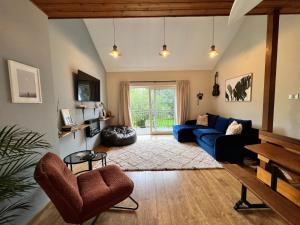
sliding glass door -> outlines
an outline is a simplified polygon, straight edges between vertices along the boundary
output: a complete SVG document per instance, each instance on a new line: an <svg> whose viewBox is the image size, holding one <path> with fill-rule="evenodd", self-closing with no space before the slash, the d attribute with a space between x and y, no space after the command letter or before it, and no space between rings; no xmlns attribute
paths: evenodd
<svg viewBox="0 0 300 225"><path fill-rule="evenodd" d="M130 108L133 126L137 131L138 134L158 134L171 133L172 127L175 123L175 113L176 101L175 84L160 84L156 83L149 85L139 85L131 86L130 91Z"/></svg>

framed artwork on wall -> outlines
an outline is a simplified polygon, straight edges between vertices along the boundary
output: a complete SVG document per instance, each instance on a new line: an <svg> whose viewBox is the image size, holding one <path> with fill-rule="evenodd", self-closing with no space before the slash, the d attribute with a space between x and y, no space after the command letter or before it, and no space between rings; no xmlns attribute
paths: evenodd
<svg viewBox="0 0 300 225"><path fill-rule="evenodd" d="M70 109L61 109L61 112L65 126L71 126L76 124L74 123L70 113Z"/></svg>
<svg viewBox="0 0 300 225"><path fill-rule="evenodd" d="M252 89L253 73L249 73L244 75L226 80L225 83L225 101L230 102L249 102L251 101Z"/></svg>
<svg viewBox="0 0 300 225"><path fill-rule="evenodd" d="M20 63L12 60L8 60L9 75L11 92L12 100L13 103L42 103L41 83L40 80L40 70L37 68Z"/></svg>

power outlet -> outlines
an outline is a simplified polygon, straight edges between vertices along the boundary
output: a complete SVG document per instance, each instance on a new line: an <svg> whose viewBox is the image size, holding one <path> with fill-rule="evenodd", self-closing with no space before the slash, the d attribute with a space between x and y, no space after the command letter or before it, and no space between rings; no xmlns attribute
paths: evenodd
<svg viewBox="0 0 300 225"><path fill-rule="evenodd" d="M299 93L298 93L294 95L294 99L297 100L300 98Z"/></svg>
<svg viewBox="0 0 300 225"><path fill-rule="evenodd" d="M288 97L289 100L291 100L295 97L294 96L293 94L289 94Z"/></svg>

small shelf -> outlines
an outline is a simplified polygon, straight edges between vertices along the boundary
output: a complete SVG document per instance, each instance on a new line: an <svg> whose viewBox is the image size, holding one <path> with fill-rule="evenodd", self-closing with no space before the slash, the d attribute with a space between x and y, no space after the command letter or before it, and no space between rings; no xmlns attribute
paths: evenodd
<svg viewBox="0 0 300 225"><path fill-rule="evenodd" d="M76 105L76 108L81 109L97 109L98 107L93 106L81 105Z"/></svg>
<svg viewBox="0 0 300 225"><path fill-rule="evenodd" d="M109 116L111 117L99 118L100 121L106 121L114 118L114 116Z"/></svg>
<svg viewBox="0 0 300 225"><path fill-rule="evenodd" d="M75 137L75 132L76 132L80 130L86 129L86 128L90 126L87 124L82 124L76 127L70 131L62 131L61 135L60 133L59 135L59 139L61 139L71 134L74 134Z"/></svg>

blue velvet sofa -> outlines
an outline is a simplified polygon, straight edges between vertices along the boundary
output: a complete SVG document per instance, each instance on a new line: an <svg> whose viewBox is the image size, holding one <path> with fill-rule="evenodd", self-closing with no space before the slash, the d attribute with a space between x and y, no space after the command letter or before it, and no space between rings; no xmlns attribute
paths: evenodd
<svg viewBox="0 0 300 225"><path fill-rule="evenodd" d="M245 145L261 143L258 137L258 129L252 128L252 120L243 120L232 118L226 118L221 116L210 114L208 112L208 126L204 126L196 125L196 120L192 120L188 121L183 125L177 125L173 126L173 134L176 139L180 142L187 142L196 141L196 143L217 160L220 161L226 161L232 163L237 163L242 162L244 157L247 156L253 158L256 156L244 148ZM239 135L225 135L228 126L234 120L243 125L243 132Z"/></svg>

